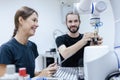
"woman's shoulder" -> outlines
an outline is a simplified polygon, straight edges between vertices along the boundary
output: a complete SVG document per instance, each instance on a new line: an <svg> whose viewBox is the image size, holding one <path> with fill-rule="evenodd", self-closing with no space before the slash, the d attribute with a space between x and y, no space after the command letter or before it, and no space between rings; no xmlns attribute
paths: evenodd
<svg viewBox="0 0 120 80"><path fill-rule="evenodd" d="M0 47L1 50L12 49L14 41L12 40L14 39L10 39L10 40L2 44Z"/></svg>
<svg viewBox="0 0 120 80"><path fill-rule="evenodd" d="M12 46L12 43L14 43L13 39L11 39L1 45L1 47Z"/></svg>

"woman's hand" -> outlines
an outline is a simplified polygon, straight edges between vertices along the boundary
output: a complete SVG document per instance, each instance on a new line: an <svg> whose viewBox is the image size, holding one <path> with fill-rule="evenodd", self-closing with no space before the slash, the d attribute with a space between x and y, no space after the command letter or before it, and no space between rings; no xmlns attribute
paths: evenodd
<svg viewBox="0 0 120 80"><path fill-rule="evenodd" d="M58 67L56 63L52 63L54 64L51 64L46 68L41 71L38 76L43 77L49 77L53 75L56 71Z"/></svg>

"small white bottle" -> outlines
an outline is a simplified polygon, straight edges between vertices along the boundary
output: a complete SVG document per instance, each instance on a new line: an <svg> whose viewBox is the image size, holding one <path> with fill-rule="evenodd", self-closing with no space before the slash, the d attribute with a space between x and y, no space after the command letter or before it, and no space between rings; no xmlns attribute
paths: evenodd
<svg viewBox="0 0 120 80"><path fill-rule="evenodd" d="M11 64L10 64L6 66L6 74L5 72L4 76L1 77L0 80L18 80L18 76L16 76L15 71L15 65Z"/></svg>
<svg viewBox="0 0 120 80"><path fill-rule="evenodd" d="M30 75L26 73L26 68L19 68L19 76L18 80L30 80Z"/></svg>

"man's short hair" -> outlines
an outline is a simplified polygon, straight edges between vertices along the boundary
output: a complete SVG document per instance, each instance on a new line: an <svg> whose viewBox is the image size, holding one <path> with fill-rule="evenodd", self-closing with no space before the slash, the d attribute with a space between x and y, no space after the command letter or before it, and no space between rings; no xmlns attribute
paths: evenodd
<svg viewBox="0 0 120 80"><path fill-rule="evenodd" d="M77 15L80 23L80 20L81 22L79 13L71 12L70 12L66 14L66 23L67 21L67 16L71 14L76 15Z"/></svg>

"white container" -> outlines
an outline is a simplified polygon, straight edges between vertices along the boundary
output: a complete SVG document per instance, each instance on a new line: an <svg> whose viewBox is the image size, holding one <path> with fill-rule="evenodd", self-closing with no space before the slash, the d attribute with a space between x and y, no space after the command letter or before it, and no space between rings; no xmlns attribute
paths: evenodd
<svg viewBox="0 0 120 80"><path fill-rule="evenodd" d="M6 74L5 72L4 76L1 77L0 80L18 80L18 76L16 76L15 71L15 65L9 64L11 65L7 65L6 68Z"/></svg>

